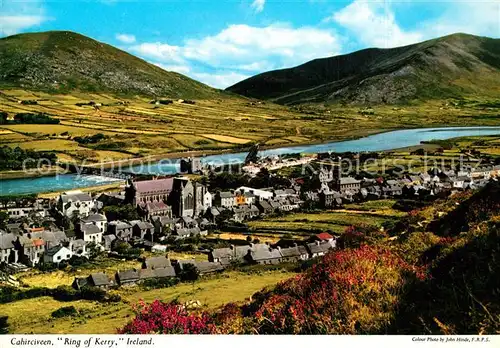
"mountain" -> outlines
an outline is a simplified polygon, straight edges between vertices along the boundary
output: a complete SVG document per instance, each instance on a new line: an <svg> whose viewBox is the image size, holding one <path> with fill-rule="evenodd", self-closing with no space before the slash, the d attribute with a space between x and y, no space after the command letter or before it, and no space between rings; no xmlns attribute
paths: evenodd
<svg viewBox="0 0 500 348"><path fill-rule="evenodd" d="M73 32L63 31L52 31L47 32L20 34L11 36L0 39L0 87L13 87L54 92L67 92L75 90L90 92L106 92L129 95L133 94L153 96L165 96L183 98L202 98L214 96L220 92L180 74L173 72L169 72L114 47Z"/></svg>
<svg viewBox="0 0 500 348"><path fill-rule="evenodd" d="M463 34L452 35L408 46L389 49L367 49L350 54L314 60L294 68L266 72L240 82L228 88L229 91L245 96L270 100L283 104L342 102L361 104L372 103L394 103L441 98L480 95L490 97L500 97L500 40Z"/></svg>

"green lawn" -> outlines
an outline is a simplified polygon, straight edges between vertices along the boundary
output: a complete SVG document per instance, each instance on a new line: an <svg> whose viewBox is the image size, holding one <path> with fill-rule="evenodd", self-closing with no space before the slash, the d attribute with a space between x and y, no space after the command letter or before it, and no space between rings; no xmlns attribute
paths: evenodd
<svg viewBox="0 0 500 348"><path fill-rule="evenodd" d="M169 288L144 291L137 287L116 291L122 295L123 302L111 304L101 304L88 301L59 302L47 297L19 301L6 304L0 304L0 314L8 316L9 333L33 333L44 334L53 333L76 334L110 334L116 332L116 328L124 326L131 318L133 314L131 306L141 300L151 302L157 299L165 301L170 301L177 298L181 301L199 300L204 308L214 308L230 302L240 302L250 298L252 294L268 286L273 286L282 280L292 277L295 274L285 271L263 271L259 274L247 274L240 272L230 272L197 281L191 284L185 283ZM51 318L51 313L59 308L71 305L75 306L82 313L75 317L55 319Z"/></svg>

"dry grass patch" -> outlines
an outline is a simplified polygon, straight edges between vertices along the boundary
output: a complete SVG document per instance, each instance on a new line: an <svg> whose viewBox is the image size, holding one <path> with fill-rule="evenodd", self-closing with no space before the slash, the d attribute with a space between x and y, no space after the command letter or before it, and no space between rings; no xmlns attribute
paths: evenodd
<svg viewBox="0 0 500 348"><path fill-rule="evenodd" d="M201 134L203 137L214 140L227 143L238 144L245 144L251 141L249 140L230 136L213 134Z"/></svg>

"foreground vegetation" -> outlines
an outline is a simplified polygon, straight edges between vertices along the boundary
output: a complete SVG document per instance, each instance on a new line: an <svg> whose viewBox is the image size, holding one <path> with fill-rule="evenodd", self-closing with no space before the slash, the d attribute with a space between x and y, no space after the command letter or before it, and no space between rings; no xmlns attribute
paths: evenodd
<svg viewBox="0 0 500 348"><path fill-rule="evenodd" d="M262 290L244 305L230 304L216 311L188 311L176 304L156 301L151 304L140 303L135 318L119 332L126 333L226 333L300 334L500 334L500 307L498 302L500 242L500 184L492 183L480 192L459 194L420 210L414 210L402 219L403 223L390 231L392 238L376 229L364 226L348 228L339 241L341 249L330 253L306 272L279 283L275 288Z"/></svg>

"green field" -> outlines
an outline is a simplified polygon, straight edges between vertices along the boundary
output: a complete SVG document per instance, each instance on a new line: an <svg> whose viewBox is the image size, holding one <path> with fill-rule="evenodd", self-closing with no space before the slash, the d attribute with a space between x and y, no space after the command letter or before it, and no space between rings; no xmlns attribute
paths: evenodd
<svg viewBox="0 0 500 348"><path fill-rule="evenodd" d="M6 304L0 304L0 314L8 316L9 333L34 333L45 334L54 333L77 334L110 334L115 333L117 328L124 326L133 317L133 311L131 305L136 303L141 299L147 302L151 302L157 299L168 301L176 299L182 301L199 300L204 308L215 308L230 302L240 302L251 297L256 292L267 286L273 286L278 282L293 276L293 273L282 271L264 271L258 274L247 274L239 272L230 272L200 280L191 284L187 283L168 288L145 291L138 287L134 287L117 291L122 297L123 302L110 304L101 304L89 301L60 302L47 297L23 300ZM52 312L62 307L73 305L80 313L77 317L55 319L50 316Z"/></svg>
<svg viewBox="0 0 500 348"><path fill-rule="evenodd" d="M348 227L352 225L361 224L373 225L380 228L385 221L394 221L405 214L391 208L395 201L387 200L385 201L368 202L361 204L346 205L346 209L338 210L324 211L309 213L300 213L292 214L281 217L267 217L261 220L248 222L251 230L255 232L265 232L288 236L306 236L320 232L327 231L335 233L342 233Z"/></svg>
<svg viewBox="0 0 500 348"><path fill-rule="evenodd" d="M74 92L70 95L57 95L40 92L31 92L15 89L0 92L0 111L5 111L11 116L23 112L43 112L62 121L60 125L0 125L0 145L58 152L62 162L85 159L89 162L113 161L146 156L181 156L187 151L208 153L245 148L256 142L269 146L290 145L356 138L385 130L429 126L500 125L495 109L480 108L473 103L453 107L445 101L430 101L420 105L410 105L398 108L382 105L374 108L374 115L361 115L357 106L304 106L299 109L267 103L254 103L247 99L227 96L210 100L197 100L195 106L175 101L168 105L150 105L150 99L141 97L118 98L110 95ZM94 135L100 132L107 137L96 145L82 145L77 143L74 138ZM75 105L92 101L103 105L98 107ZM38 105L23 105L18 103L23 100L36 100Z"/></svg>

